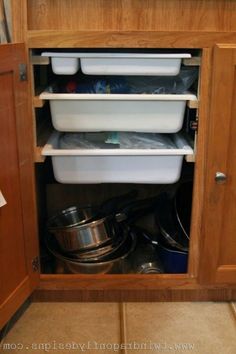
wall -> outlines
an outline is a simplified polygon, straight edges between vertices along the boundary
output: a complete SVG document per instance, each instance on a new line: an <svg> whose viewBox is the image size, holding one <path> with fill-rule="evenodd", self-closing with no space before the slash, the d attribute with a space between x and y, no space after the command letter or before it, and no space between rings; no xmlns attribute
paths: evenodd
<svg viewBox="0 0 236 354"><path fill-rule="evenodd" d="M11 15L11 2L8 0L0 0L0 43L6 43L11 41L12 26Z"/></svg>

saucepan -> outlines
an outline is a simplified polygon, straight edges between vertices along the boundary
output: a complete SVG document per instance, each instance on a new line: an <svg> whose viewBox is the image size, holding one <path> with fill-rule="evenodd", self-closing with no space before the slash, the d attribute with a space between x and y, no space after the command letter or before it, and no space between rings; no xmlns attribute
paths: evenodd
<svg viewBox="0 0 236 354"><path fill-rule="evenodd" d="M91 249L95 248L102 245L109 243L112 239L116 237L119 232L120 227L119 223L115 222L113 217L105 217L97 220L93 220L83 224L77 226L64 228L58 228L55 230L49 227L49 231L54 234L56 238L60 245L61 249L65 252L74 252L82 250Z"/></svg>
<svg viewBox="0 0 236 354"><path fill-rule="evenodd" d="M63 272L77 274L77 273L86 274L98 274L113 273L111 274L120 273L129 273L129 263L128 258L135 248L136 244L136 239L133 233L128 230L129 229L124 229L124 233L127 234L123 236L126 240L125 244L115 253L112 256L108 257L102 261L84 262L79 261L65 256L60 253L60 251L55 243L55 238L54 240L50 234L46 240L46 244L48 249L56 259L57 263L63 270Z"/></svg>
<svg viewBox="0 0 236 354"><path fill-rule="evenodd" d="M115 239L111 243L107 244L104 246L97 247L93 249L83 250L79 252L69 253L71 254L65 254L66 256L79 262L88 263L98 262L107 260L111 259L125 247L126 247L126 244L129 233L124 231L125 225L123 225L120 230L120 232Z"/></svg>
<svg viewBox="0 0 236 354"><path fill-rule="evenodd" d="M98 208L99 212L93 207L83 208L73 207L65 210L48 220L48 231L53 234L57 240L61 248L65 252L75 252L83 250L92 249L111 243L117 236L120 232L122 222L127 216L123 213L117 212L118 207L125 202L128 203L131 199L136 198L137 194L136 191L132 191L124 195L112 198L104 203Z"/></svg>
<svg viewBox="0 0 236 354"><path fill-rule="evenodd" d="M88 206L84 207L72 206L70 207L62 210L57 214L50 218L49 223L50 228L54 230L76 226L84 224L90 220L97 214L98 210L96 207Z"/></svg>

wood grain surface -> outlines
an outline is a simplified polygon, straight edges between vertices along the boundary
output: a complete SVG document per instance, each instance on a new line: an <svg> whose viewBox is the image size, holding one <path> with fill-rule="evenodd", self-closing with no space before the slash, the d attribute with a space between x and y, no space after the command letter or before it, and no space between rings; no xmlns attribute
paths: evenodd
<svg viewBox="0 0 236 354"><path fill-rule="evenodd" d="M27 31L27 41L29 48L111 48L202 48L213 47L217 43L235 43L236 39L236 32L206 32L174 31L170 32L148 31L93 31L63 30L43 30Z"/></svg>
<svg viewBox="0 0 236 354"><path fill-rule="evenodd" d="M219 45L214 48L213 74L209 132L207 142L207 169L205 189L205 199L203 213L202 246L201 261L201 267L200 278L206 283L236 283L236 206L236 196L235 192L236 178L236 151L235 144L236 122L235 118L236 110L236 45ZM226 183L221 184L216 184L215 177L216 172L223 172L227 177Z"/></svg>
<svg viewBox="0 0 236 354"><path fill-rule="evenodd" d="M18 307L30 294L38 282L39 274L33 272L32 265L32 259L38 255L37 224L36 207L35 200L32 139L32 132L31 121L28 115L29 103L28 81L20 81L19 70L19 64L26 61L24 45L0 45L0 77L1 85L0 112L1 120L0 139L2 144L0 154L1 165L0 174L0 188L7 202L0 210L0 328L11 317Z"/></svg>
<svg viewBox="0 0 236 354"><path fill-rule="evenodd" d="M32 0L28 2L28 30L64 30L121 31L187 31L236 31L236 1L232 0L167 0L91 0L87 1L81 0Z"/></svg>

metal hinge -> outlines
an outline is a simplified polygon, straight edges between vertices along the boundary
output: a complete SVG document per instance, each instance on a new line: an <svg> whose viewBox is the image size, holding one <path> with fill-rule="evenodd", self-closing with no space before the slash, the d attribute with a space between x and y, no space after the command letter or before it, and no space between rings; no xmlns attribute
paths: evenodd
<svg viewBox="0 0 236 354"><path fill-rule="evenodd" d="M27 81L27 65L25 63L21 63L20 65L19 63L19 77L20 81Z"/></svg>
<svg viewBox="0 0 236 354"><path fill-rule="evenodd" d="M198 131L198 121L194 120L196 121L190 121L189 125L191 130L196 131Z"/></svg>
<svg viewBox="0 0 236 354"><path fill-rule="evenodd" d="M33 272L39 272L39 267L40 265L39 258L37 255L36 257L32 259L32 266Z"/></svg>

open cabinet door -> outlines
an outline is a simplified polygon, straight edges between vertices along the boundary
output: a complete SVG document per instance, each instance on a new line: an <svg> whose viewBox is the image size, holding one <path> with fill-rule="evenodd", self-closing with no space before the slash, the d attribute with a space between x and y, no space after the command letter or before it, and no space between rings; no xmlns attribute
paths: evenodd
<svg viewBox="0 0 236 354"><path fill-rule="evenodd" d="M203 245L200 262L200 282L210 284L236 284L236 45L228 45L217 45L214 50L213 65L212 90L210 114L210 126L208 138L208 147L205 204L203 212L203 226L202 235Z"/></svg>
<svg viewBox="0 0 236 354"><path fill-rule="evenodd" d="M29 97L29 85L25 72L26 57L24 44L11 44L7 45L0 45L0 159L0 329L6 323L31 293L38 283L39 277L37 230L34 184L34 176L32 126L28 101Z"/></svg>

